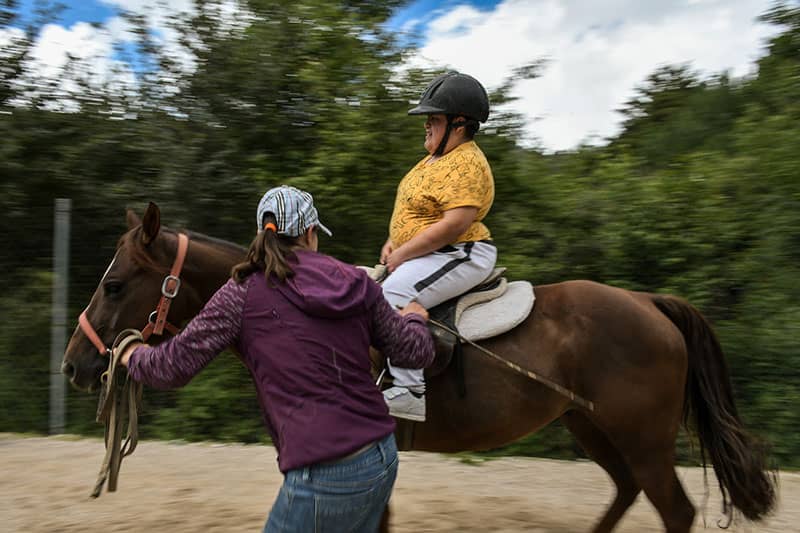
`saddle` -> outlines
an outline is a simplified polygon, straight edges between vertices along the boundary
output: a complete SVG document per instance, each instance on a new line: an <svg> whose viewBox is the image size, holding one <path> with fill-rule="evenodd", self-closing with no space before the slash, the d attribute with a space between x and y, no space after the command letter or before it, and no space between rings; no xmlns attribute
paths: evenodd
<svg viewBox="0 0 800 533"><path fill-rule="evenodd" d="M499 335L519 325L530 313L533 308L535 297L532 285L527 281L508 282L504 275L506 268L497 268L482 282L465 293L428 310L431 319L444 325L451 330L457 332L459 336L453 334L432 323L427 324L435 340L436 354L433 364L424 371L427 380L442 373L453 363L456 367L461 395L465 394L463 383L461 349L464 339L474 342ZM380 283L388 273L383 265L378 265L374 268L362 267L370 277Z"/></svg>
<svg viewBox="0 0 800 533"><path fill-rule="evenodd" d="M499 335L516 327L529 315L534 305L535 297L532 285L528 282L522 281L509 283L503 275L506 268L495 268L493 272L481 283L468 291L429 310L430 318L459 334L458 336L432 323L428 324L436 342L436 356L434 362L426 371L426 378L437 376L445 370L455 358L455 364L460 368L460 349L465 340L474 342Z"/></svg>

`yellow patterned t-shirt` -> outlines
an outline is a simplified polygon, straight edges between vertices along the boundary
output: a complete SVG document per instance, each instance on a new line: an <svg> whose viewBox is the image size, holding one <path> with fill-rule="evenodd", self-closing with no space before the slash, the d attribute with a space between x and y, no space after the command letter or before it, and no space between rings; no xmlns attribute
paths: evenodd
<svg viewBox="0 0 800 533"><path fill-rule="evenodd" d="M494 197L494 182L490 167L483 153L473 140L460 145L432 163L426 164L430 156L425 157L410 170L399 184L389 230L390 239L395 247L401 246L423 230L442 219L444 211L460 207L478 207L476 218L466 231L456 239L454 243L489 239L491 235L487 227L481 222L490 210Z"/></svg>

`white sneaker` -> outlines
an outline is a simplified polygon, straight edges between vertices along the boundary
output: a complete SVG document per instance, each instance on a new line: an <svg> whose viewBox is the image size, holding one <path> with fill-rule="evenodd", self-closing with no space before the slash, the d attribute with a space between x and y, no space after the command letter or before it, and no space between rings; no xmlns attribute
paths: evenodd
<svg viewBox="0 0 800 533"><path fill-rule="evenodd" d="M395 386L383 391L384 398L389 408L390 415L400 418L415 421L424 422L426 417L426 408L425 395L423 394L419 397L414 396L406 387Z"/></svg>

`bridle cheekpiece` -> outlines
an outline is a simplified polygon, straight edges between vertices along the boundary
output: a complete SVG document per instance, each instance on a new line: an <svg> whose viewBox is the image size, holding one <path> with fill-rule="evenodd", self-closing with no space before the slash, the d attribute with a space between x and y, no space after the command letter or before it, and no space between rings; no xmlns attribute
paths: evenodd
<svg viewBox="0 0 800 533"><path fill-rule="evenodd" d="M161 286L161 295L157 307L148 317L146 326L141 331L145 343L151 335L162 336L165 329L173 335L179 333L180 329L166 320L173 299L178 295L181 285L180 276L188 249L189 239L187 235L179 232L177 253L170 272L163 280ZM87 316L88 306L79 317L79 326L81 330L95 347L102 356L111 356L111 348L105 345L91 324Z"/></svg>

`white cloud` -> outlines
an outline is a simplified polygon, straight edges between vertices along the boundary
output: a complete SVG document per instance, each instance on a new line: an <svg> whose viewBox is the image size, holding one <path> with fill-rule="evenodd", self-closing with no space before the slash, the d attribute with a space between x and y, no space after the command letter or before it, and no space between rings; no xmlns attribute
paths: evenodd
<svg viewBox="0 0 800 533"><path fill-rule="evenodd" d="M442 16L435 19L431 26L435 26L435 31L440 34L457 34L460 30L478 23L482 17L481 12L471 6L463 5L455 8L450 12Z"/></svg>
<svg viewBox="0 0 800 533"><path fill-rule="evenodd" d="M14 41L24 38L25 33L21 29L13 27L7 27L5 28L0 28L0 49L5 48Z"/></svg>
<svg viewBox="0 0 800 533"><path fill-rule="evenodd" d="M105 24L105 27L112 41L121 43L132 42L136 41L136 36L129 22L120 16L110 18Z"/></svg>
<svg viewBox="0 0 800 533"><path fill-rule="evenodd" d="M142 15L146 17L149 27L162 29L168 26L170 21L177 16L185 14L191 15L195 13L195 5L193 0L171 0L167 1L161 0L101 0L104 4L136 14Z"/></svg>
<svg viewBox="0 0 800 533"><path fill-rule="evenodd" d="M409 60L409 65L446 66L472 74L491 89L508 77L514 68L542 58L549 60L539 79L519 82L514 91L519 98L512 107L529 118L526 130L531 139L537 139L550 150L568 149L587 139L600 140L617 132L620 117L614 111L633 95L634 88L660 65L681 63L708 74L729 70L735 75L747 74L760 54L762 41L773 29L754 20L771 5L771 0L602 0L505 0L488 12L465 4L449 9L432 11L419 53ZM113 42L133 42L135 38L128 23L120 17L112 17L100 29L82 22L68 28L52 25L46 27L35 44L33 69L43 80L57 80L69 54L80 59L95 84L111 78L119 86L136 83L132 71L114 58ZM178 34L171 26L178 16L195 13L194 0L102 0L106 4L143 15L156 43L188 73L195 69L194 57L178 43ZM229 32L247 26L250 15L239 7L237 0L219 0L217 18L226 21L223 31ZM10 30L0 31L0 43L11 36ZM415 27L418 21L408 21L404 28Z"/></svg>
<svg viewBox="0 0 800 533"><path fill-rule="evenodd" d="M411 64L454 68L474 75L490 88L496 86L509 76L514 67L544 58L549 60L539 79L518 83L514 109L530 118L526 131L550 150L569 149L588 139L600 140L617 132L620 117L614 111L633 95L634 88L658 67L667 64L686 64L706 74L729 71L735 75L743 75L753 70L753 62L761 53L763 41L774 30L754 20L771 6L770 0L669 0L643 3L639 0L609 0L602 2L587 0L505 0L490 12L481 12L469 6L461 6L431 21L418 55L410 59Z"/></svg>
<svg viewBox="0 0 800 533"><path fill-rule="evenodd" d="M150 32L150 37L165 53L169 57L178 64L183 72L192 72L196 67L195 60L192 54L180 44L180 33L174 28L175 24L196 14L195 0L102 0L105 4L130 13L144 17L144 23ZM222 4L234 3L232 1L222 0Z"/></svg>
<svg viewBox="0 0 800 533"><path fill-rule="evenodd" d="M399 30L399 34L408 34L416 31L416 27L423 21L418 18L412 18L407 21L403 24Z"/></svg>
<svg viewBox="0 0 800 533"><path fill-rule="evenodd" d="M112 50L111 41L109 35L84 22L78 22L69 29L53 24L48 24L42 30L32 52L32 61L41 74L48 78L55 78L66 65L69 56L82 61L95 61L103 64Z"/></svg>
<svg viewBox="0 0 800 533"><path fill-rule="evenodd" d="M85 96L86 89L83 84L99 93L106 88L119 92L134 84L134 77L129 67L123 63L113 59L113 38L109 31L84 22L79 22L68 28L53 24L49 24L43 27L31 50L30 57L26 65L26 74L19 82L23 88L23 96L19 99L20 103L43 94L59 95L58 100L50 100L50 107L63 110L76 110L78 106L75 96L79 94Z"/></svg>
<svg viewBox="0 0 800 533"><path fill-rule="evenodd" d="M78 80L85 81L98 92L107 89L116 93L125 92L136 86L136 77L131 66L115 58L115 44L134 43L137 37L129 21L119 15L108 19L100 27L81 21L67 28L56 24L46 25L37 37L27 66L29 74L21 83L26 87L26 96L20 99L20 104L44 92L52 95L54 90L61 98L51 102L51 107L66 110L76 110L78 106L73 96L83 90ZM154 43L185 72L191 72L196 68L195 57L179 41L181 37L173 25L181 19L196 14L194 0L102 0L105 4L144 17L144 23ZM238 0L220 0L207 6L221 23L221 31L232 32L247 26L251 15L239 5ZM0 30L0 46L12 38L19 38L22 31L13 29ZM71 71L65 73L67 66Z"/></svg>

